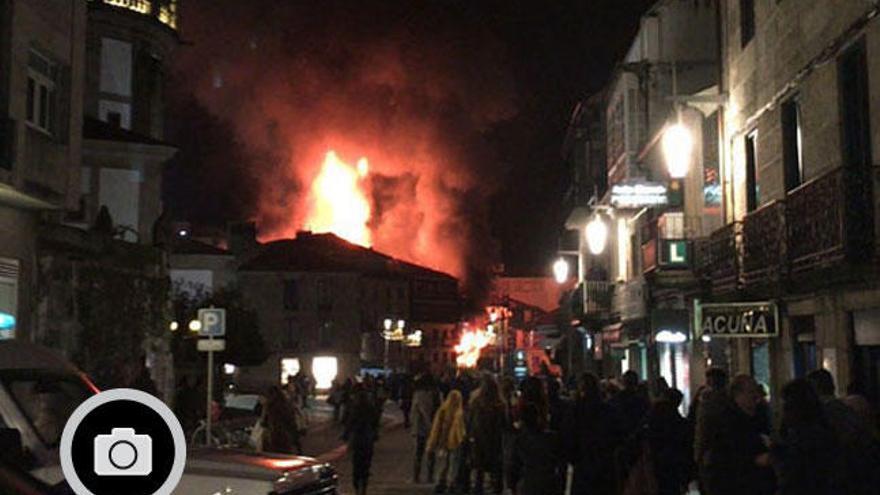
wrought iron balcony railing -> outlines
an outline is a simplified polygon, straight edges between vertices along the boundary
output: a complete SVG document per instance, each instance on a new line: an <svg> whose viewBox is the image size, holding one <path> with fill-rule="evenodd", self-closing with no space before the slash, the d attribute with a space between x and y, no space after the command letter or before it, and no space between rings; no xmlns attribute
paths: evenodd
<svg viewBox="0 0 880 495"><path fill-rule="evenodd" d="M575 315L590 317L605 317L610 314L615 284L607 281L595 281L587 280L579 285L572 296L572 308Z"/></svg>
<svg viewBox="0 0 880 495"><path fill-rule="evenodd" d="M743 256L742 272L743 285L748 286L779 283L786 274L786 204L782 201L773 201L750 213L743 219L742 234L742 248Z"/></svg>
<svg viewBox="0 0 880 495"><path fill-rule="evenodd" d="M733 222L722 227L714 232L708 237L696 243L697 271L700 275L709 281L711 289L714 294L720 294L730 292L739 288L741 284L740 268L742 263L741 246L742 224L738 222Z"/></svg>
<svg viewBox="0 0 880 495"><path fill-rule="evenodd" d="M787 200L788 251L792 274L797 274L811 269L832 266L846 260L856 262L865 260L872 256L874 236L872 181L870 174L856 173L845 167L839 167L809 181L790 193Z"/></svg>

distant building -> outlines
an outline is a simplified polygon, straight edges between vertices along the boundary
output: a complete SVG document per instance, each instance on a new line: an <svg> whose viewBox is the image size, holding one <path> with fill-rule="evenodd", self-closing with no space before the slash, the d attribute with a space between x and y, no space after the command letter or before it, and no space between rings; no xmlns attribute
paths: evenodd
<svg viewBox="0 0 880 495"><path fill-rule="evenodd" d="M376 251L349 243L331 234L300 232L295 239L279 240L258 246L244 259L238 270L238 285L248 305L258 311L260 331L272 355L266 364L242 379L262 383L277 382L283 372L290 373L300 370L320 375L329 361L335 368L333 375L343 378L356 375L364 367L403 369L410 363L420 362L436 369L453 359L449 344L455 333L460 316L458 281L451 276L392 258ZM422 347L410 348L400 342L389 342L387 356L382 336L386 319L393 329L402 324L405 334L422 331Z"/></svg>

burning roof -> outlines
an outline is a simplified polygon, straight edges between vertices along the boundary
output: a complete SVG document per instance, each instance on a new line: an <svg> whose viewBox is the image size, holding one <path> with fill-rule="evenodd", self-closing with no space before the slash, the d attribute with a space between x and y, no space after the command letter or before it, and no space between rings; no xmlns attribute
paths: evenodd
<svg viewBox="0 0 880 495"><path fill-rule="evenodd" d="M329 272L354 272L375 275L439 278L457 282L456 278L448 274L397 259L372 249L349 242L333 234L327 233L320 234L302 231L293 239L284 239L262 244L253 256L239 267L239 271Z"/></svg>

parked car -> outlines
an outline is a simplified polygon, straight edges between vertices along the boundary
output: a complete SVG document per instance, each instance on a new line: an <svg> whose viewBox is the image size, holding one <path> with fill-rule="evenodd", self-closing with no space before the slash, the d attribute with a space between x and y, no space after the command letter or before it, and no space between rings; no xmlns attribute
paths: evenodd
<svg viewBox="0 0 880 495"><path fill-rule="evenodd" d="M99 392L84 373L47 348L16 341L0 341L0 457L6 465L16 466L27 473L18 473L23 482L37 481L33 493L50 486L63 493L64 482L58 451L61 435L68 418L80 403ZM332 466L307 457L287 455L270 455L226 449L189 449L185 472L175 492L189 494L267 494L336 495L337 477ZM6 493L0 484L0 492Z"/></svg>

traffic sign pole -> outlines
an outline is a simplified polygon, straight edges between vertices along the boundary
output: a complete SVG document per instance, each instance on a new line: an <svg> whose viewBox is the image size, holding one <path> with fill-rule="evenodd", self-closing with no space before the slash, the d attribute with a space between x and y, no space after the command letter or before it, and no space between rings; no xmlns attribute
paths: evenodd
<svg viewBox="0 0 880 495"><path fill-rule="evenodd" d="M207 379L206 422L206 446L211 446L212 440L212 402L213 380L213 346L208 352L207 361ZM213 336L209 335L208 339L213 344Z"/></svg>

